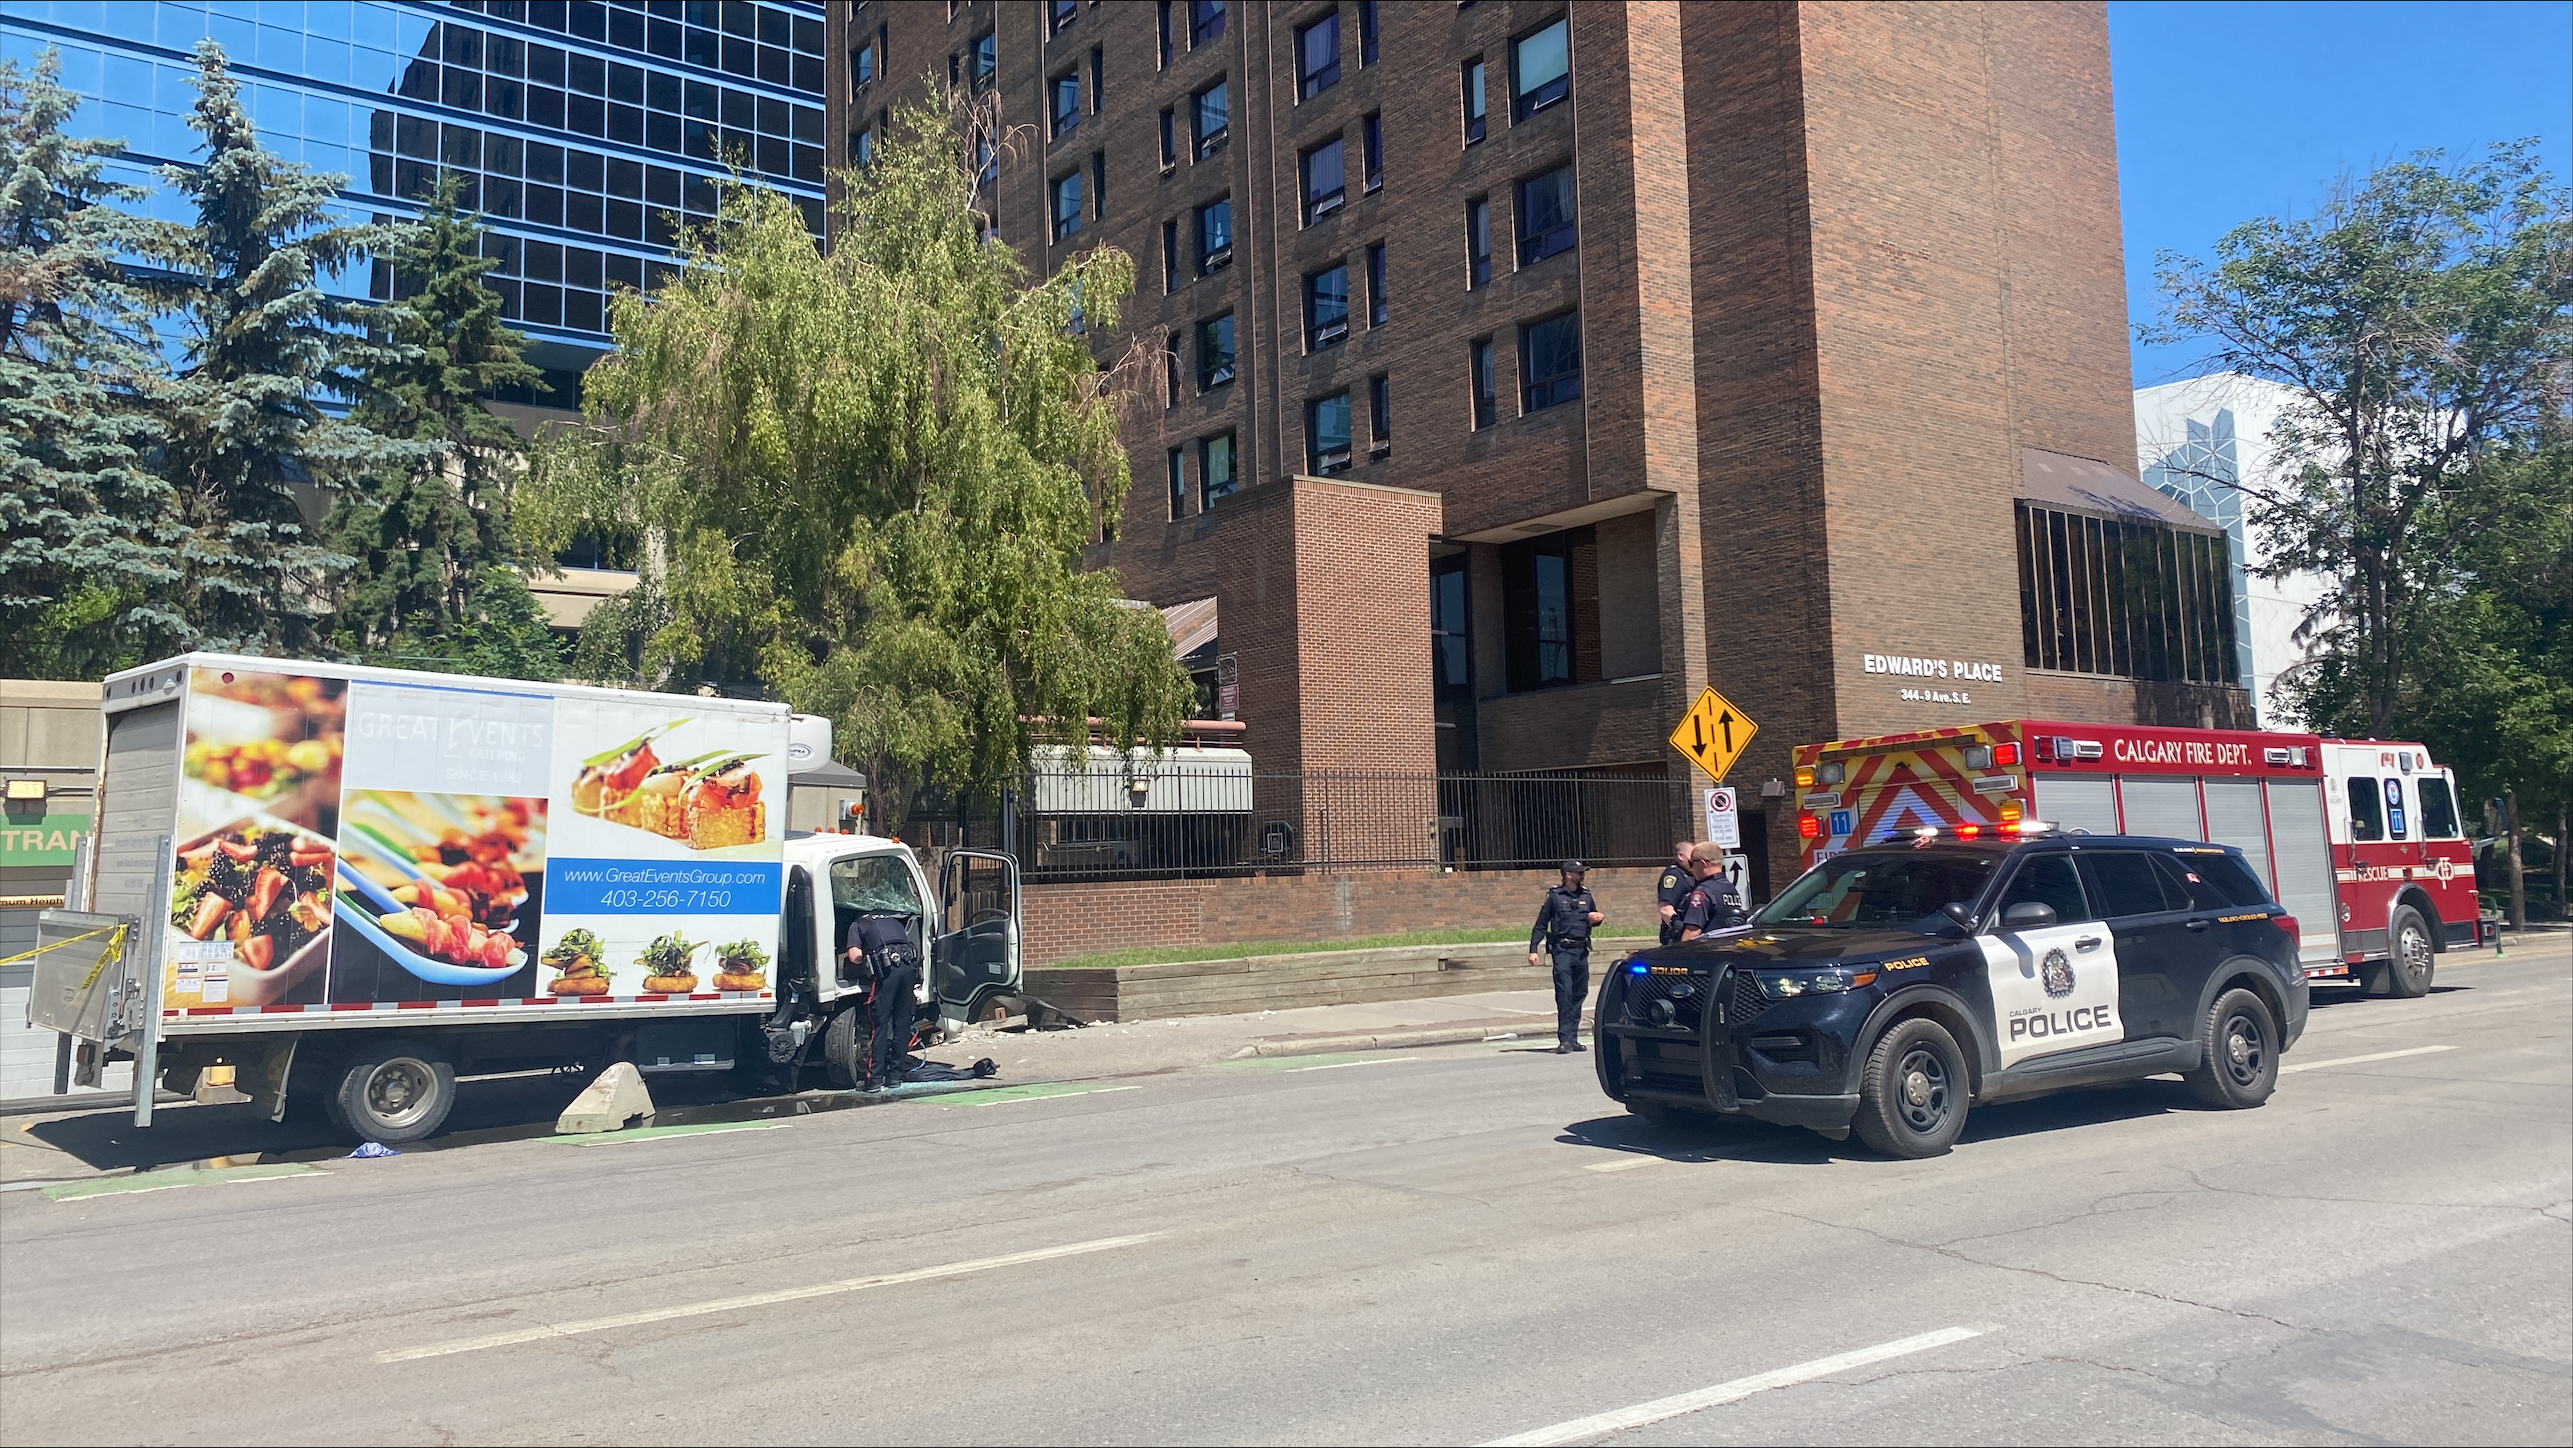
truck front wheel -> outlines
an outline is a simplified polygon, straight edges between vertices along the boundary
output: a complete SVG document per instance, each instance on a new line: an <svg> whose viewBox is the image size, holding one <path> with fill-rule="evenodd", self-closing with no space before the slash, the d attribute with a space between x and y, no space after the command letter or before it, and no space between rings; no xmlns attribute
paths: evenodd
<svg viewBox="0 0 2573 1448"><path fill-rule="evenodd" d="M835 1013L825 1029L822 1050L829 1085L836 1090L854 1090L865 1080L868 1068L869 1026L864 1004L849 1004Z"/></svg>
<svg viewBox="0 0 2573 1448"><path fill-rule="evenodd" d="M2386 994L2396 998L2415 998L2428 994L2435 969L2435 948L2428 928L2417 908L2405 906L2395 912L2389 931L2389 957L2385 969Z"/></svg>
<svg viewBox="0 0 2573 1448"><path fill-rule="evenodd" d="M352 1135L362 1140L394 1145L424 1139L440 1129L455 1103L456 1087L453 1065L436 1049L416 1039L399 1039L360 1047L349 1059L335 1095L336 1114Z"/></svg>

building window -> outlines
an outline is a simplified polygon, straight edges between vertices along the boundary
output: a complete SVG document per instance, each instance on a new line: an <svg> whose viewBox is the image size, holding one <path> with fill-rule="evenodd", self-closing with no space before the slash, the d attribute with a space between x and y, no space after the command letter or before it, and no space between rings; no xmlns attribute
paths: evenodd
<svg viewBox="0 0 2573 1448"><path fill-rule="evenodd" d="M971 91L978 95L990 90L997 78L996 34L988 32L974 39L971 49Z"/></svg>
<svg viewBox="0 0 2573 1448"><path fill-rule="evenodd" d="M989 188L997 181L997 152L990 135L977 136L975 148L976 184L977 189Z"/></svg>
<svg viewBox="0 0 2573 1448"><path fill-rule="evenodd" d="M1078 71L1067 71L1051 80L1049 87L1050 134L1057 139L1078 125L1080 116Z"/></svg>
<svg viewBox="0 0 2573 1448"><path fill-rule="evenodd" d="M1502 555L1507 687L1512 693L1595 681L1599 674L1596 617L1597 574L1595 538L1590 528L1576 528L1504 545Z"/></svg>
<svg viewBox="0 0 2573 1448"><path fill-rule="evenodd" d="M1385 244L1380 242L1369 246L1366 256L1367 282L1369 306L1369 323L1371 328L1385 325L1389 315L1389 305L1387 293L1387 265Z"/></svg>
<svg viewBox="0 0 2573 1448"><path fill-rule="evenodd" d="M1347 333L1349 306L1347 270L1345 263L1308 275L1304 283L1307 339L1307 351L1318 351L1343 341Z"/></svg>
<svg viewBox="0 0 2573 1448"><path fill-rule="evenodd" d="M1175 218L1164 223L1162 230L1163 269L1166 295L1175 293L1180 287L1181 271L1179 225Z"/></svg>
<svg viewBox="0 0 2573 1448"><path fill-rule="evenodd" d="M1159 114L1160 162L1162 170L1167 172L1175 168L1177 161L1177 128L1175 111L1165 107Z"/></svg>
<svg viewBox="0 0 2573 1448"><path fill-rule="evenodd" d="M1226 8L1224 0L1189 0L1189 43L1192 50L1220 37L1224 34Z"/></svg>
<svg viewBox="0 0 2573 1448"><path fill-rule="evenodd" d="M1486 132L1485 71L1484 61L1478 57L1464 62L1462 74L1462 87L1465 145L1469 146L1482 142Z"/></svg>
<svg viewBox="0 0 2573 1448"><path fill-rule="evenodd" d="M1579 313L1571 312L1523 326L1519 331L1524 414L1581 398Z"/></svg>
<svg viewBox="0 0 2573 1448"><path fill-rule="evenodd" d="M1364 189L1371 194L1383 186L1382 123L1380 113L1370 113L1362 119L1362 143L1364 170Z"/></svg>
<svg viewBox="0 0 2573 1448"><path fill-rule="evenodd" d="M2182 531L2150 523L2099 518L2021 503L2016 507L2025 666L2153 681L2239 684L2229 547L2222 535Z"/></svg>
<svg viewBox="0 0 2573 1448"><path fill-rule="evenodd" d="M1301 158L1304 202L1304 223L1309 226L1339 210L1345 198L1345 167L1342 140L1334 139L1304 152Z"/></svg>
<svg viewBox="0 0 2573 1448"><path fill-rule="evenodd" d="M1196 209L1197 269L1200 276L1208 275L1229 264L1231 257L1232 228L1230 199L1227 195Z"/></svg>
<svg viewBox="0 0 2573 1448"><path fill-rule="evenodd" d="M1340 39L1338 10L1334 10L1297 31L1296 38L1299 67L1300 99L1311 99L1340 80Z"/></svg>
<svg viewBox="0 0 2573 1448"><path fill-rule="evenodd" d="M1236 373L1234 315L1229 313L1199 322L1197 330L1198 356L1198 385L1201 393L1233 383Z"/></svg>
<svg viewBox="0 0 2573 1448"><path fill-rule="evenodd" d="M1165 70L1171 65L1174 55L1173 0L1159 0L1157 30L1159 66Z"/></svg>
<svg viewBox="0 0 2573 1448"><path fill-rule="evenodd" d="M1185 517L1185 487L1184 448L1172 447L1166 452L1169 517L1174 522Z"/></svg>
<svg viewBox="0 0 2573 1448"><path fill-rule="evenodd" d="M1182 398L1181 349L1181 336L1175 332L1166 334L1164 364L1166 391L1166 408L1176 406Z"/></svg>
<svg viewBox="0 0 2573 1448"><path fill-rule="evenodd" d="M1104 47L1095 46L1090 50L1089 63L1091 88L1089 108L1092 114L1100 114L1104 104Z"/></svg>
<svg viewBox="0 0 2573 1448"><path fill-rule="evenodd" d="M852 54L850 68L853 87L862 87L870 84L875 77L877 66L877 51L873 44L862 46Z"/></svg>
<svg viewBox="0 0 2573 1448"><path fill-rule="evenodd" d="M1078 0L1050 0L1049 13L1049 33L1059 33L1078 19Z"/></svg>
<svg viewBox="0 0 2573 1448"><path fill-rule="evenodd" d="M1076 170L1052 181L1052 239L1059 243L1075 235L1082 226L1082 180L1080 172Z"/></svg>
<svg viewBox="0 0 2573 1448"><path fill-rule="evenodd" d="M1521 121L1569 97L1569 46L1568 19L1561 19L1513 42L1511 56L1514 106L1514 121Z"/></svg>
<svg viewBox="0 0 2573 1448"><path fill-rule="evenodd" d="M1371 457L1382 458L1390 454L1392 437L1390 399L1390 380L1388 374L1376 374L1369 379Z"/></svg>
<svg viewBox="0 0 2573 1448"><path fill-rule="evenodd" d="M1200 511L1211 510L1218 500L1235 492L1238 488L1235 434L1228 432L1199 440Z"/></svg>
<svg viewBox="0 0 2573 1448"><path fill-rule="evenodd" d="M1467 203L1467 235L1469 258L1469 288L1481 288L1490 281L1490 231L1488 198L1477 197Z"/></svg>
<svg viewBox="0 0 2573 1448"><path fill-rule="evenodd" d="M1433 643L1436 767L1440 774L1473 772L1477 762L1474 693L1471 663L1468 554L1462 547L1431 560L1431 630Z"/></svg>
<svg viewBox="0 0 2573 1448"><path fill-rule="evenodd" d="M863 167L871 163L875 139L873 129L858 131L850 140L850 158L853 164Z"/></svg>
<svg viewBox="0 0 2573 1448"><path fill-rule="evenodd" d="M1481 337L1470 344L1470 375L1473 405L1473 426L1477 431L1492 426L1496 416L1496 401L1493 359L1493 340Z"/></svg>
<svg viewBox="0 0 2573 1448"><path fill-rule="evenodd" d="M1361 58L1362 67L1375 65L1379 57L1378 7L1377 0L1360 0L1359 11Z"/></svg>
<svg viewBox="0 0 2573 1448"><path fill-rule="evenodd" d="M1525 267L1573 248L1576 243L1573 168L1568 164L1518 184L1518 266Z"/></svg>
<svg viewBox="0 0 2573 1448"><path fill-rule="evenodd" d="M1106 183L1104 151L1094 151L1090 158L1091 185L1090 190L1090 214L1093 219L1104 219Z"/></svg>
<svg viewBox="0 0 2573 1448"><path fill-rule="evenodd" d="M1204 160L1225 146L1229 133L1229 113L1227 84L1219 81L1193 94L1191 104L1194 146L1197 159Z"/></svg>
<svg viewBox="0 0 2573 1448"><path fill-rule="evenodd" d="M1309 402L1307 406L1308 470L1312 475L1327 476L1348 471L1352 465L1351 408L1349 394L1343 391Z"/></svg>

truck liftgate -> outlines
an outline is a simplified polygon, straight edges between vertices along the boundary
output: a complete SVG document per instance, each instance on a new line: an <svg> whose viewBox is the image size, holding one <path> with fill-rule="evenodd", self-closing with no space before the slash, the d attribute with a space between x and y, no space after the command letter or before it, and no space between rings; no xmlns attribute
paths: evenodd
<svg viewBox="0 0 2573 1448"><path fill-rule="evenodd" d="M2008 720L1991 723L1798 746L1794 758L1803 862L1807 867L1844 850L1933 826L1996 826L2027 817L2074 832L2139 834L2216 842L2239 848L2300 926L2299 955L2309 980L2361 980L2372 988L2411 995L2426 987L2432 954L2492 938L2478 908L2470 844L2463 834L2454 778L2418 743L2330 739L2308 734Z"/></svg>

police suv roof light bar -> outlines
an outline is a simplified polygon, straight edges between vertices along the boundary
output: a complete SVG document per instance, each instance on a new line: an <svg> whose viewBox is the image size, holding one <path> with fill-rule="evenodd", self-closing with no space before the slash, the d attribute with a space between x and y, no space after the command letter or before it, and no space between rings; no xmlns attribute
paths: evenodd
<svg viewBox="0 0 2573 1448"><path fill-rule="evenodd" d="M1943 839L1956 840L1974 840L1988 834L1998 836L2036 837L2058 833L2058 827L2052 823L2028 819L1991 824L1968 823L1918 827L1910 830L1889 830L1880 841L1891 841L1907 837L1918 843L1927 843Z"/></svg>

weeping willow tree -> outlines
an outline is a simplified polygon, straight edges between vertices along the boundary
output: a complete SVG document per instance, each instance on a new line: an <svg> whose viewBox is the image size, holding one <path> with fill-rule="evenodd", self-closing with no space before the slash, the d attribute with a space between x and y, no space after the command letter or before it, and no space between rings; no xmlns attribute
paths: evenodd
<svg viewBox="0 0 2573 1448"><path fill-rule="evenodd" d="M1095 717L1118 742L1173 740L1191 694L1158 615L1121 605L1114 575L1082 569L1082 553L1130 482L1117 432L1126 371L1100 367L1091 344L1111 334L1134 279L1131 258L1105 247L1032 279L1009 248L985 238L965 157L990 118L914 107L865 169L846 174L833 247L826 256L789 198L749 185L727 188L718 215L685 238L680 274L651 299L623 296L612 311L618 350L589 373L582 400L591 425L540 444L517 514L532 546L550 551L585 529L643 535L642 585L592 617L574 672L674 689L757 683L801 710L831 716L841 758L869 772L890 819L927 783L985 800L1022 774L1040 745L1086 743Z"/></svg>

